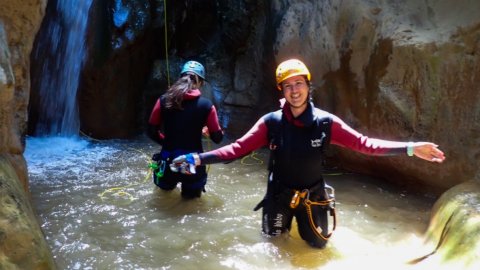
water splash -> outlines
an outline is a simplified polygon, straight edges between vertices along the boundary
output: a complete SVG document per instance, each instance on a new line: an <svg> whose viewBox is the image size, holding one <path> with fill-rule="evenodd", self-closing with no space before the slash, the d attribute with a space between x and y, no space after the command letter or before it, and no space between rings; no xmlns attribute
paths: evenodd
<svg viewBox="0 0 480 270"><path fill-rule="evenodd" d="M36 135L41 136L69 136L78 134L80 125L77 98L77 91L79 82L80 72L83 65L86 53L85 44L85 36L88 18L88 13L92 0L77 1L63 0L57 0L55 11L39 41L33 54L34 59L39 62L43 62L38 75L39 81L39 112Z"/></svg>

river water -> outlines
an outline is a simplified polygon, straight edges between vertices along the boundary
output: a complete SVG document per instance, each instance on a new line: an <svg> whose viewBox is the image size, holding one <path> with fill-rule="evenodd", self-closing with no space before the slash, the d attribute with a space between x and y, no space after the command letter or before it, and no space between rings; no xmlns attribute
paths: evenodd
<svg viewBox="0 0 480 270"><path fill-rule="evenodd" d="M261 211L256 212L252 210L263 197L266 186L266 165L269 151L259 150L244 158L228 164L209 165L209 181L201 198L188 201L181 199L179 189L165 193L154 186L149 168L150 156L159 150L159 146L147 139L98 141L75 137L67 138L55 137L27 138L26 158L28 165L33 206L59 269L310 269L346 269L350 268L391 269L439 269L440 263L433 258L412 267L405 262L426 254L431 247L422 246L424 232L428 225L431 208L435 200L432 196L411 194L373 178L344 172L327 173L326 181L336 189L337 209L337 227L327 247L322 250L311 248L300 239L294 222L291 235L270 239L261 235ZM206 150L213 146L205 141Z"/></svg>

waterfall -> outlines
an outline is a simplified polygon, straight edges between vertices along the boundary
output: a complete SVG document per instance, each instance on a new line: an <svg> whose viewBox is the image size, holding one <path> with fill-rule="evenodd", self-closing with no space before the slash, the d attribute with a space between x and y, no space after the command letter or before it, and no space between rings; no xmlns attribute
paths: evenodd
<svg viewBox="0 0 480 270"><path fill-rule="evenodd" d="M85 40L89 9L93 0L72 1L68 0L57 0L48 22L43 33L40 33L38 44L33 53L34 60L38 62L41 66L37 75L38 85L38 119L35 134L39 136L67 136L78 135L80 128L79 112L77 98L77 92L81 69L85 60L86 52Z"/></svg>

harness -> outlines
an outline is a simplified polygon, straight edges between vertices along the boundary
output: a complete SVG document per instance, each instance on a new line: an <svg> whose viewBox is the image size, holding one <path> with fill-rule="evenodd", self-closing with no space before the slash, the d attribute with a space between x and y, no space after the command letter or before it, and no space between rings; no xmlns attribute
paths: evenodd
<svg viewBox="0 0 480 270"><path fill-rule="evenodd" d="M331 236L336 228L336 216L335 205L334 188L328 185L325 185L325 189L328 199L319 201L314 201L310 200L310 190L306 189L301 191L297 190L294 190L294 194L290 202L290 208L295 209L299 205L301 200L305 208L309 218L309 223L313 231L316 235L324 240L328 240ZM330 211L330 215L333 219L333 226L332 231L325 236L322 233L322 229L316 225L313 218L311 206L313 205L316 206L320 206L325 208ZM330 192L326 191L329 190Z"/></svg>

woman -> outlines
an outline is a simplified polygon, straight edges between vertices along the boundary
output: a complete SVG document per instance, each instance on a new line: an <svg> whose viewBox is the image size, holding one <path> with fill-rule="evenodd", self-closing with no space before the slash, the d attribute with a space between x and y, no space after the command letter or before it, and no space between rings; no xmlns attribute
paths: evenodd
<svg viewBox="0 0 480 270"><path fill-rule="evenodd" d="M382 156L393 155L402 155L415 156L428 161L442 163L445 158L444 153L435 144L428 142L398 142L369 138L354 130L336 116L315 107L311 101L311 75L305 64L295 58L280 63L276 71L277 87L284 93L284 104L280 110L266 114L242 137L232 144L204 153L192 153L178 157L173 162L173 166L181 166L186 163L201 165L228 161L239 158L258 148L269 145L271 152L267 191L264 199L255 209L263 208L262 229L265 234L275 236L290 231L293 217L297 220L299 233L303 240L314 247L324 248L331 234L328 225L328 215L333 216L335 222L334 198L322 176L323 171L322 167L325 148L331 143L366 154Z"/></svg>
<svg viewBox="0 0 480 270"><path fill-rule="evenodd" d="M181 196L187 199L200 197L207 181L206 166L199 166L194 174L187 175L171 170L169 165L173 159L183 154L193 152L202 153L202 128L214 143L220 143L223 138L223 132L219 124L216 109L210 100L201 96L200 89L205 79L205 70L202 64L195 61L188 61L183 66L180 77L157 101L151 113L149 121L150 126L149 136L155 141L162 145L162 149L160 153L153 156L158 165L154 172L154 183L163 190L172 190L181 182ZM161 131L163 126L163 134Z"/></svg>

